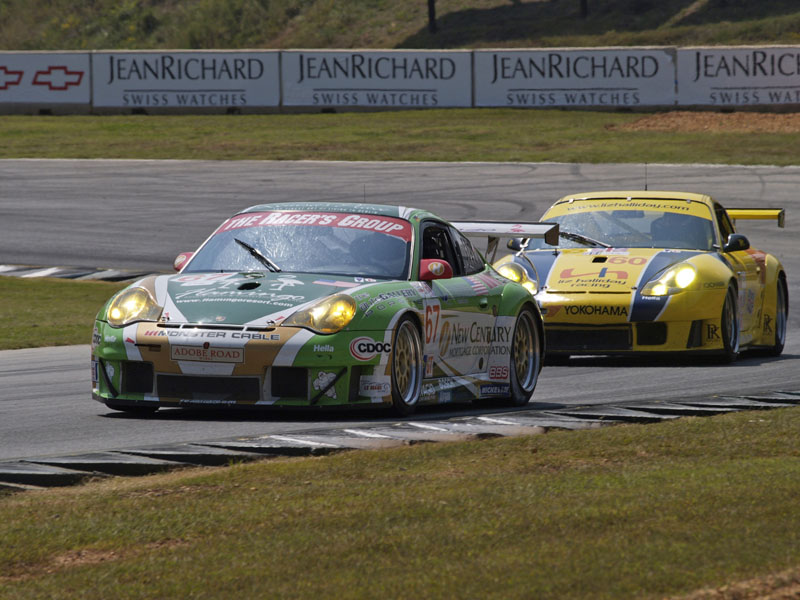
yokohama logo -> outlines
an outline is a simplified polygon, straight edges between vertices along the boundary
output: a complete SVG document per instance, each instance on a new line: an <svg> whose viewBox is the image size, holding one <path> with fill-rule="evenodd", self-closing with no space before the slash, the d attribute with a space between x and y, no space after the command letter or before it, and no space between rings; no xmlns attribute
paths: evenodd
<svg viewBox="0 0 800 600"><path fill-rule="evenodd" d="M391 348L391 344L384 342L379 342L367 337L358 337L351 341L350 348L350 352L353 357L361 361L367 361L373 358L379 353L386 352L390 352Z"/></svg>

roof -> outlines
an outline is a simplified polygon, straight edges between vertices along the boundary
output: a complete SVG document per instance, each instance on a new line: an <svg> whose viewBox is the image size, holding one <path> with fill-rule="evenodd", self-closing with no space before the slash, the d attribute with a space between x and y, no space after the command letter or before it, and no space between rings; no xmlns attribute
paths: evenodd
<svg viewBox="0 0 800 600"><path fill-rule="evenodd" d="M414 214L425 212L418 209L408 207L376 204L364 203L334 202L285 202L251 206L240 213L275 211L303 211L349 213L375 215L408 219Z"/></svg>

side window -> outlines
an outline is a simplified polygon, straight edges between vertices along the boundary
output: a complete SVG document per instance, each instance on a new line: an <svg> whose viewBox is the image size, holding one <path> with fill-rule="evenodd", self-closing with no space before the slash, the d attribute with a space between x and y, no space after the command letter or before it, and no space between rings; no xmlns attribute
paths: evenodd
<svg viewBox="0 0 800 600"><path fill-rule="evenodd" d="M724 246L727 241L730 234L735 232L734 228L726 212L722 206L718 204L715 204L715 211L720 230L720 245Z"/></svg>
<svg viewBox="0 0 800 600"><path fill-rule="evenodd" d="M423 224L422 241L422 248L421 259L437 259L447 261L453 269L454 275L462 275L460 262L458 261L453 249L448 233L447 228L442 224L431 222Z"/></svg>
<svg viewBox="0 0 800 600"><path fill-rule="evenodd" d="M462 234L451 227L450 231L453 239L456 252L459 256L463 265L464 275L471 275L483 271L485 264L483 259L468 239Z"/></svg>

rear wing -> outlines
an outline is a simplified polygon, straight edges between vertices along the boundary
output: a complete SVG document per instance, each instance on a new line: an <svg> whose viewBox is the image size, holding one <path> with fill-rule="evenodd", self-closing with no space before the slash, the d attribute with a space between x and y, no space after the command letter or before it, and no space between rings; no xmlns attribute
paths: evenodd
<svg viewBox="0 0 800 600"><path fill-rule="evenodd" d="M746 220L777 220L778 227L785 228L785 209L743 208L740 209L726 209L727 214L734 222L739 219Z"/></svg>
<svg viewBox="0 0 800 600"><path fill-rule="evenodd" d="M555 246L559 245L559 223L529 222L524 223L514 222L505 222L485 221L471 222L451 222L452 225L466 235L481 236L488 236L486 255L491 257L490 262L494 260L498 245L498 240L503 237L528 239L533 238L543 239L547 244Z"/></svg>

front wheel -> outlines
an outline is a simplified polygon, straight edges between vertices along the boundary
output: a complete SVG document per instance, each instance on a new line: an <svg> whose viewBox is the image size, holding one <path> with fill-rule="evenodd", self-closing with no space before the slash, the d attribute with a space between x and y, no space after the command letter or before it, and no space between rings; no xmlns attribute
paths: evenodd
<svg viewBox="0 0 800 600"><path fill-rule="evenodd" d="M726 363L731 363L735 361L739 353L739 323L737 293L734 286L730 285L727 291L721 314L721 328L723 347L721 358L721 362Z"/></svg>
<svg viewBox="0 0 800 600"><path fill-rule="evenodd" d="M527 404L537 383L542 364L542 349L540 331L541 324L530 308L523 308L517 318L512 339L511 353L510 384L510 395L507 400L508 405L518 407Z"/></svg>
<svg viewBox="0 0 800 600"><path fill-rule="evenodd" d="M395 330L393 338L391 360L391 388L393 409L396 414L403 415L411 414L417 406L421 393L423 373L422 344L419 331L411 317L405 315L399 322Z"/></svg>

